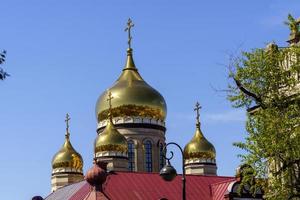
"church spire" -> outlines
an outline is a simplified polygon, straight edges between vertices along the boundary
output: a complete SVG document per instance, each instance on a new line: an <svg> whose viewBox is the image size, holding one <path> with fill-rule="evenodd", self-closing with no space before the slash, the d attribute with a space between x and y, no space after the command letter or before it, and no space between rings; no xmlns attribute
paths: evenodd
<svg viewBox="0 0 300 200"><path fill-rule="evenodd" d="M184 151L184 156L186 160L185 169L186 167L186 173L189 174L195 174L212 175L216 175L216 165L215 161L216 153L214 146L205 138L200 128L200 111L201 107L198 101L195 106L194 111L196 111L196 130L193 137L189 143L185 146Z"/></svg>
<svg viewBox="0 0 300 200"><path fill-rule="evenodd" d="M65 119L66 126L65 141L61 148L60 149L54 156L52 160L52 175L51 179L52 185L52 191L54 191L63 186L83 180L83 160L81 155L76 151L72 145L70 140L69 123L70 119L71 119L68 113L67 112Z"/></svg>
<svg viewBox="0 0 300 200"><path fill-rule="evenodd" d="M128 45L127 54L127 59L125 67L123 70L132 70L137 71L137 69L134 63L133 57L132 55L132 51L133 51L131 47L132 36L131 35L131 28L135 26L134 25L131 19L129 18L127 22L127 27L126 25L125 31L128 32L128 43L127 41Z"/></svg>

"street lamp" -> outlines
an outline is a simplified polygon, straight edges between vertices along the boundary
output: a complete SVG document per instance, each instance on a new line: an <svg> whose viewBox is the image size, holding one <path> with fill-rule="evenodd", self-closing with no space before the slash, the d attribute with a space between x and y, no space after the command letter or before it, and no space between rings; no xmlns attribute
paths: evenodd
<svg viewBox="0 0 300 200"><path fill-rule="evenodd" d="M163 154L163 157L167 160L167 164L162 168L160 172L160 176L166 181L172 181L177 175L176 169L170 164L170 161L173 157L173 151L170 151L171 156L169 157L165 157L167 156ZM186 183L184 161L185 161L184 156L183 150L182 149L178 144L174 142L170 142L165 145L163 149L163 152L166 151L168 145L173 145L177 146L180 150L182 155L182 199L185 200L186 200L186 186L185 188Z"/></svg>

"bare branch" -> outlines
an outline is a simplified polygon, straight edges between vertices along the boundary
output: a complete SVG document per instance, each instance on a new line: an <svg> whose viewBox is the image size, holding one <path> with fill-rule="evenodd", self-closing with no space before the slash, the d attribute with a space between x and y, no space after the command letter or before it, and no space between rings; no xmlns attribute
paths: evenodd
<svg viewBox="0 0 300 200"><path fill-rule="evenodd" d="M260 97L254 93L252 92L251 92L244 87L241 82L234 77L233 78L233 79L235 82L237 86L240 90L241 91L246 95L252 98L257 102L255 103L260 103L258 104L262 105L262 101Z"/></svg>

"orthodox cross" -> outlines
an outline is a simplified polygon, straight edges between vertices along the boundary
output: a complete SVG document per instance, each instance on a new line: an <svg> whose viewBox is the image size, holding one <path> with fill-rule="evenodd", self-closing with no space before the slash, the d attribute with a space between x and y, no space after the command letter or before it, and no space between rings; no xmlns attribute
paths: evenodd
<svg viewBox="0 0 300 200"><path fill-rule="evenodd" d="M67 112L65 121L66 123L66 137L69 137L70 133L69 132L69 122L71 118L70 118L68 113Z"/></svg>
<svg viewBox="0 0 300 200"><path fill-rule="evenodd" d="M131 33L131 28L135 26L134 25L131 19L129 17L127 24L127 28L126 26L125 31L129 32L128 33L128 43L130 49L131 47L131 42L132 38Z"/></svg>
<svg viewBox="0 0 300 200"><path fill-rule="evenodd" d="M108 113L109 117L112 117L112 107L111 100L115 97L113 97L111 92L109 91L107 100L109 103L109 115Z"/></svg>
<svg viewBox="0 0 300 200"><path fill-rule="evenodd" d="M197 123L201 123L200 122L199 120L200 116L199 112L202 107L200 105L198 101L195 106L194 111L196 111L197 115L196 116Z"/></svg>

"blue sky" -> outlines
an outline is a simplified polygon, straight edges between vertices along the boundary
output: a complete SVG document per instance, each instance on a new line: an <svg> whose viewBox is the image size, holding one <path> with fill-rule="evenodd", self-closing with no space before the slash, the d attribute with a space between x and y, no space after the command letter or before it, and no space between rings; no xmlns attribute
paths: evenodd
<svg viewBox="0 0 300 200"><path fill-rule="evenodd" d="M69 112L72 118L70 124L72 145L84 156L85 172L92 164L93 141L96 136L95 104L99 95L117 79L125 62L127 43L127 36L124 30L127 19L131 17L135 24L133 31L133 45L135 62L143 78L164 96L168 106L167 127L167 141L174 141L184 146L194 134L195 124L193 108L196 101L200 102L203 108L201 112L202 129L205 135L215 146L217 153L218 175L234 175L235 169L239 164L237 154L241 152L231 144L242 140L245 136L245 111L231 108L225 94L214 89L226 89L228 82L226 66L229 62L229 55L257 47L263 47L269 42L274 41L284 47L290 30L283 24L289 12L299 18L300 4L299 0L282 1L278 0L226 1L166 0L140 1L136 0L88 1L29 0L25 1L15 0L6 1L2 0L0 16L0 49L6 49L8 53L5 68L12 76L0 84L1 109L0 114L0 149L1 153L0 162L1 198L14 200L28 199L37 194L45 196L50 192L51 160L53 156L63 143L65 126L64 121L65 114ZM176 150L176 159L172 162L180 172L180 155Z"/></svg>

